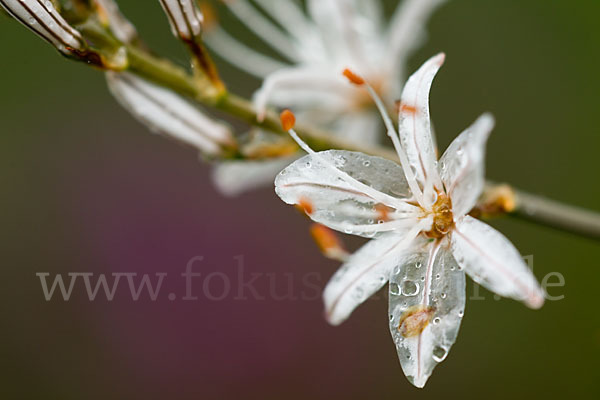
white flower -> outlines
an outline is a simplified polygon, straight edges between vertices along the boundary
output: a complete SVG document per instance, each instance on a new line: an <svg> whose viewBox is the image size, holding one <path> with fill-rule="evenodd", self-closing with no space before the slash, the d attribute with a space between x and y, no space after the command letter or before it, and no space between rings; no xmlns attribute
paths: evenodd
<svg viewBox="0 0 600 400"><path fill-rule="evenodd" d="M390 329L404 373L415 386L423 387L436 365L444 359L456 338L465 307L465 271L478 283L500 295L520 300L533 309L541 307L544 301L543 292L517 250L503 235L484 223L467 215L482 192L484 184L484 146L494 124L492 116L485 114L454 140L438 162L431 132L428 99L432 80L445 59L441 54L427 61L408 81L403 91L399 115L399 135L373 88L367 85L383 115L387 129L401 161L401 166L391 161L354 152L340 151L314 152L299 139L293 130L289 132L309 154L282 171L275 181L277 194L288 204L309 203L313 220L343 232L374 238L350 257L329 282L324 292L327 320L335 326L344 321L355 308L389 281L390 295L389 305ZM290 116L284 114L282 119L291 128Z"/></svg>
<svg viewBox="0 0 600 400"><path fill-rule="evenodd" d="M344 68L350 68L363 76L377 88L385 99L391 101L399 96L408 57L424 40L426 20L444 0L404 0L394 13L389 23L384 16L380 0L307 0L307 14L293 0L256 0L257 5L279 24L273 24L248 0L229 0L224 2L237 18L289 62L284 63L255 52L236 41L223 30L218 28L207 31L206 40L213 50L240 68L264 80L262 87L255 97L256 107L260 117L264 116L267 104L294 108L295 112L310 121L340 133L348 140L364 141L367 136L373 141L378 138L370 132L378 132L379 119L370 107L368 95L364 89L348 86L339 75Z"/></svg>
<svg viewBox="0 0 600 400"><path fill-rule="evenodd" d="M426 22L435 9L446 0L403 0L387 24L380 0L307 0L307 13L293 0L256 0L260 10L248 0L229 0L224 2L237 18L288 62L281 62L247 47L219 27L207 28L203 38L213 51L239 68L265 81L255 96L255 106L260 120L264 115L267 105L293 107L300 117L349 141L372 144L379 140L380 119L371 104L364 88L348 86L339 73L346 68L352 68L373 83L390 104L400 95L407 59L424 39ZM283 159L271 161L261 161L246 165L245 176L252 176L252 184L243 185L245 190L269 184L281 169ZM236 175L242 162L219 164L213 176L217 187L228 187L227 194L238 194L244 182ZM269 15L277 24L266 18L263 12Z"/></svg>

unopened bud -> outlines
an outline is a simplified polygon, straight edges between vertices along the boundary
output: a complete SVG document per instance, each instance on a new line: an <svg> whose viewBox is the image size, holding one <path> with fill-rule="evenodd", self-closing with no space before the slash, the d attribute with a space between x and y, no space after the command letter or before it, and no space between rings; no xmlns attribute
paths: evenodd
<svg viewBox="0 0 600 400"><path fill-rule="evenodd" d="M58 12L51 1L27 0L0 0L0 3L5 10L24 25L58 49L62 53L67 55L80 57L82 53L87 53L87 47L85 42L80 33L71 26L68 23Z"/></svg>
<svg viewBox="0 0 600 400"><path fill-rule="evenodd" d="M173 34L185 41L189 41L199 37L202 33L203 15L193 0L159 0L168 18Z"/></svg>

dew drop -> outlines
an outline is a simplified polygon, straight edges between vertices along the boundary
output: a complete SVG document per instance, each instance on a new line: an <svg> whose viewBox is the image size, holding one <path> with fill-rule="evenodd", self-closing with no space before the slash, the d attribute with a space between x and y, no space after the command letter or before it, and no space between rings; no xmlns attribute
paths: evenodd
<svg viewBox="0 0 600 400"><path fill-rule="evenodd" d="M441 293L441 298L444 299L448 296L447 295L446 293Z"/></svg>
<svg viewBox="0 0 600 400"><path fill-rule="evenodd" d="M399 295L400 293L400 289L397 283L391 283L390 286L390 293L393 295Z"/></svg>
<svg viewBox="0 0 600 400"><path fill-rule="evenodd" d="M422 267L422 263L421 262L417 262L416 264L415 262L415 268L419 269L420 268Z"/></svg>
<svg viewBox="0 0 600 400"><path fill-rule="evenodd" d="M445 348L440 346L436 346L433 350L432 354L432 358L438 363L443 361L446 357L448 353L448 352Z"/></svg>
<svg viewBox="0 0 600 400"><path fill-rule="evenodd" d="M440 274L436 274L436 279L440 279L441 277L441 275Z"/></svg>
<svg viewBox="0 0 600 400"><path fill-rule="evenodd" d="M464 312L465 311L462 310L458 311L458 315L459 317L463 317L464 316Z"/></svg>
<svg viewBox="0 0 600 400"><path fill-rule="evenodd" d="M413 297L411 296L416 296L419 292L419 284L413 281L409 280L405 280L402 284L402 293L406 296Z"/></svg>
<svg viewBox="0 0 600 400"><path fill-rule="evenodd" d="M433 324L436 325L440 323L441 321L442 320L438 317L437 317L433 319Z"/></svg>
<svg viewBox="0 0 600 400"><path fill-rule="evenodd" d="M369 160L365 160L364 162L363 160L363 166L368 167L372 164L371 163Z"/></svg>
<svg viewBox="0 0 600 400"><path fill-rule="evenodd" d="M310 161L307 161L304 166L308 169L309 167L310 169L312 165Z"/></svg>

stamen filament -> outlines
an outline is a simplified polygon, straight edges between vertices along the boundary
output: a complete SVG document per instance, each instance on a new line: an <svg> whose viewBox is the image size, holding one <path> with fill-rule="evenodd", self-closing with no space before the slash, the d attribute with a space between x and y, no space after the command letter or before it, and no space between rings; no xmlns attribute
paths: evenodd
<svg viewBox="0 0 600 400"><path fill-rule="evenodd" d="M417 201L420 205L424 205L423 194L409 163L408 158L400 142L399 136L389 115L384 105L382 100L370 84L366 84L366 88L373 99L384 121L384 123L387 129L387 134L392 141L401 163L401 165L410 188Z"/></svg>

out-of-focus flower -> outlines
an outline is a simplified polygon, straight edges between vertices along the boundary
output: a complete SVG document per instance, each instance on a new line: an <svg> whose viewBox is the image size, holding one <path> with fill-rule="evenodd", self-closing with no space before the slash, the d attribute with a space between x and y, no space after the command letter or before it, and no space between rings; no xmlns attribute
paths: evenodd
<svg viewBox="0 0 600 400"><path fill-rule="evenodd" d="M289 62L284 63L255 52L236 41L218 26L206 33L206 41L213 50L240 68L265 80L255 97L255 104L261 118L264 114L267 104L284 107L293 107L298 116L338 133L346 139L360 141L377 139L379 120L364 88L348 86L339 75L344 68L350 68L366 77L390 105L400 95L408 56L423 42L427 19L444 0L404 0L396 10L388 25L384 17L380 0L307 0L307 14L292 0L256 0L261 12L247 0L228 0L224 2L237 18ZM261 13L269 14L278 24L273 23Z"/></svg>
<svg viewBox="0 0 600 400"><path fill-rule="evenodd" d="M200 150L202 154L210 156L218 156L234 149L236 145L231 131L226 125L217 122L206 116L203 112L181 97L169 90L158 86L130 73L118 73L108 72L106 76L110 90L117 100L135 117L152 130L190 145Z"/></svg>
<svg viewBox="0 0 600 400"><path fill-rule="evenodd" d="M520 300L533 309L541 307L545 298L535 278L514 246L498 231L466 214L473 208L484 187L484 158L485 144L494 124L493 118L486 113L454 140L438 162L431 130L429 110L429 92L434 77L445 59L442 53L427 61L406 83L399 108L399 134L374 89L366 85L382 114L390 137L401 161L401 166L391 161L349 151L330 151L315 153L291 129L290 133L309 154L283 170L275 181L277 194L288 204L309 203L310 216L314 221L340 231L373 239L352 255L333 277L324 290L327 321L335 325L342 323L355 308L389 281L389 326L404 373L415 386L423 387L437 364L444 360L457 336L465 305L465 271L478 283L500 295Z"/></svg>
<svg viewBox="0 0 600 400"><path fill-rule="evenodd" d="M339 73L345 68L352 68L370 81L384 98L391 109L402 88L407 59L424 40L427 18L446 0L403 0L387 24L380 0L307 0L307 13L293 0L255 0L260 9L247 0L226 0L225 4L238 19L288 62L282 62L249 48L231 36L222 28L215 24L206 29L204 39L213 51L239 68L264 80L262 87L255 95L254 102L260 120L264 115L267 105L292 107L300 118L329 131L348 141L372 144L380 139L381 123L367 93L362 87L348 86ZM246 189L269 184L280 170L281 160L256 162L246 170L246 176L253 176L253 185L243 185ZM217 186L223 186L219 180L235 183L237 166L225 161L219 165L214 176ZM272 18L266 19L264 12Z"/></svg>
<svg viewBox="0 0 600 400"><path fill-rule="evenodd" d="M202 30L203 16L193 0L159 0L168 18L173 35L182 39L183 40L193 40L201 36Z"/></svg>

